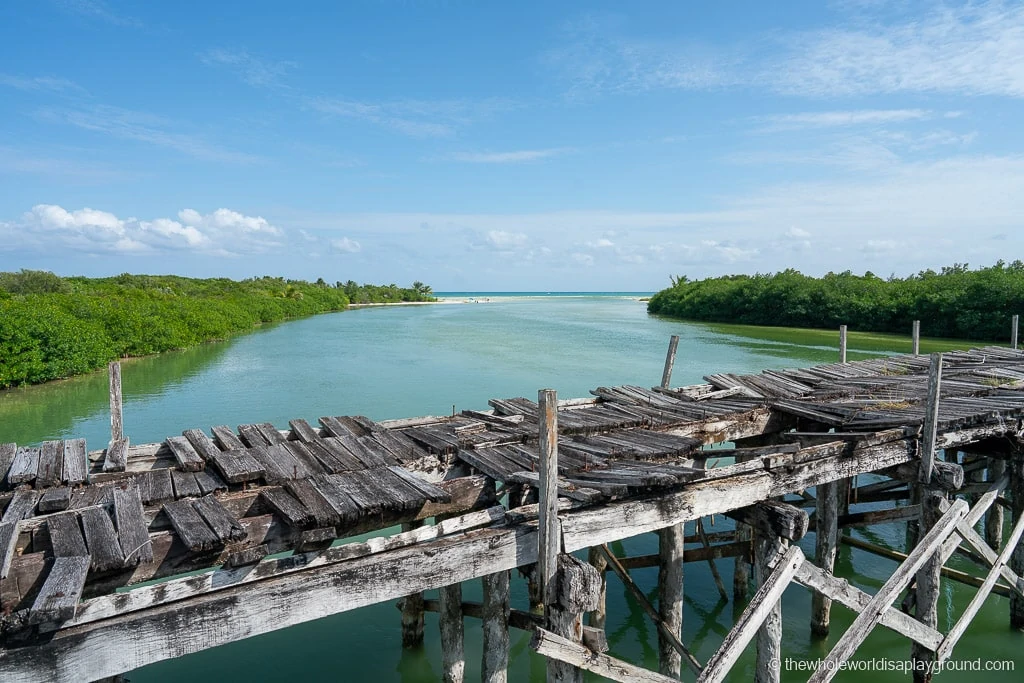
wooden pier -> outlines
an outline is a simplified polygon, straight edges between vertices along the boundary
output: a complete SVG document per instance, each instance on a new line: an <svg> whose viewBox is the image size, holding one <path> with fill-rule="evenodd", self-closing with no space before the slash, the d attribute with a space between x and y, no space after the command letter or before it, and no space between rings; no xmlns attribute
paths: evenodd
<svg viewBox="0 0 1024 683"><path fill-rule="evenodd" d="M746 646L757 643L757 681L778 681L782 631L780 595L794 581L814 593L807 630L819 637L829 633L831 605L838 603L858 614L810 680L827 682L879 624L908 638L908 655L921 662L945 661L990 593L1010 596L1009 626L1024 629L1024 352L999 346L923 357L915 354L748 375L711 374L699 385L671 388L674 339L659 387L598 387L591 398L558 400L554 392L490 401L492 410L379 422L356 416L324 416L317 426L295 419L285 431L267 423L185 430L159 444L131 445L122 433L120 367L111 366L111 442L90 452L82 439L0 445L0 681L90 681L111 678L149 664L371 604L398 600L404 647L422 646L425 610L439 611L444 681L464 680L463 630L481 621L484 639L483 680L505 682L511 628L533 630L532 648L547 657L549 681L581 681L583 668L617 681L724 680ZM735 600L746 601L750 575L756 590L712 659L700 663L682 640L683 562L708 562L722 595L728 595L714 562L736 561ZM842 526L906 523L910 549L904 554L860 542L864 550L897 556L901 565L874 596L832 574ZM604 587L606 572L616 573L652 620L659 634L660 672L649 671L606 654ZM939 583L951 579L975 586L977 594L947 634L937 629ZM616 557L607 544L648 532L658 532L659 552L648 557ZM630 579L631 568L658 566L658 597L654 605ZM530 578L532 605L510 605L508 573L516 569ZM979 579L943 566L957 551L975 560L985 573ZM736 531L706 533L702 520L718 514L737 520ZM483 603L463 602L460 582L482 580ZM357 542L345 538L401 525L401 532ZM794 544L812 529L817 536L812 558ZM422 592L440 588L438 601L425 600ZM686 522L697 522L695 536L685 536Z"/></svg>

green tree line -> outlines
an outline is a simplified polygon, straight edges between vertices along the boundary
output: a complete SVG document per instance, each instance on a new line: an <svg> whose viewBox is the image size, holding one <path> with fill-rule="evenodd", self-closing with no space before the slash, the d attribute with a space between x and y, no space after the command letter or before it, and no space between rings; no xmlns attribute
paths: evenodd
<svg viewBox="0 0 1024 683"><path fill-rule="evenodd" d="M693 320L761 325L815 328L834 328L843 323L856 330L909 334L913 320L920 320L922 336L986 340L1004 340L1009 338L1010 316L1024 312L1024 262L1016 260L1009 264L1001 261L992 266L971 270L967 264L955 264L938 271L926 270L905 278L891 276L885 280L868 271L862 276L847 271L814 278L791 269L776 273L726 276L693 281L684 276L672 277L672 286L655 294L648 303L648 312Z"/></svg>
<svg viewBox="0 0 1024 683"><path fill-rule="evenodd" d="M147 355L221 339L252 329L255 325L345 309L351 303L396 303L434 300L430 286L417 282L410 288L338 282L331 286L322 279L314 283L266 276L238 281L222 278L207 279L125 274L108 278L60 277L47 271L0 272L0 388L68 377L97 369L116 358Z"/></svg>

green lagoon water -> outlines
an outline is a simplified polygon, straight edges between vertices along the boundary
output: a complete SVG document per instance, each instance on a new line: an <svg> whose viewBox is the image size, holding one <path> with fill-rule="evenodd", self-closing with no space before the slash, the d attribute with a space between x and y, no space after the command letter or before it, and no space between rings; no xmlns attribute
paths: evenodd
<svg viewBox="0 0 1024 683"><path fill-rule="evenodd" d="M289 419L360 413L373 419L446 414L465 408L486 409L489 397L535 396L538 388L555 388L561 397L587 396L592 387L627 383L652 385L659 380L669 335L681 336L673 384L697 383L707 372L746 372L835 361L838 333L687 323L649 316L635 295L509 295L471 291L450 296L468 304L369 308L315 317L264 328L226 342L124 363L125 430L134 443L155 442L186 428L268 421L285 428ZM135 683L183 681L360 681L416 683L440 679L440 649L436 615L428 614L425 648L410 653L400 648L399 611L389 603L331 617L140 669L129 676ZM0 440L28 444L51 438L86 437L92 449L104 445L109 435L106 376L101 374L0 393ZM1017 673L944 671L939 681L1017 681L1024 671L1024 635L1009 631L1007 600L991 597L956 650L953 659L1013 660ZM706 564L687 564L684 640L703 662L712 655L743 606L720 601ZM656 630L614 576L609 576L607 628L612 655L657 669ZM807 590L792 586L784 595L784 659L804 660L822 657L853 617L845 608L834 607L834 635L826 642L811 640L808 628L810 598ZM836 570L871 593L883 584L897 564L842 546ZM544 662L528 650L528 635L513 631L510 681L543 681ZM885 658L898 664L908 659L909 642L880 627L857 652L860 659ZM850 359L885 352L909 352L909 338L853 334ZM947 631L974 592L944 581L939 609L941 630ZM467 681L478 680L481 643L479 621L466 619ZM901 548L903 526L890 525L852 532L861 538ZM909 680L905 673L843 671L836 680L883 682ZM618 545L619 553L642 554L656 550L655 536L645 535ZM736 666L730 681L752 679L753 647ZM655 598L656 568L633 573L641 588ZM513 582L513 605L526 608L525 585ZM464 584L465 599L480 599L479 581ZM731 586L732 560L717 563L727 585ZM808 673L783 670L783 681L806 680ZM965 346L955 342L939 342L924 351ZM813 533L800 544L813 554ZM719 517L715 529L728 528Z"/></svg>

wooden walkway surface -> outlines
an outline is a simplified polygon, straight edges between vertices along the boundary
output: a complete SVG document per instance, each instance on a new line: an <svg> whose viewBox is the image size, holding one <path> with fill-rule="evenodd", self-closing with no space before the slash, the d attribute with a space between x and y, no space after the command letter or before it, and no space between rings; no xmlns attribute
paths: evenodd
<svg viewBox="0 0 1024 683"><path fill-rule="evenodd" d="M512 556L495 555L496 567L534 562L522 537L535 532L536 508L501 506L498 494L519 487L538 487L538 403L524 398L492 399L490 411L465 411L459 416L374 422L361 416L325 416L317 427L297 418L284 431L266 423L187 430L158 444L134 446L116 438L105 449L88 452L83 439L53 440L34 446L0 445L0 670L18 671L19 661L55 633L73 638L114 618L284 576L426 543L463 542L460 559L473 554L481 530L502 531L490 544L511 543ZM928 357L907 355L750 375L710 374L704 384L673 389L626 386L596 388L592 398L561 401L558 412L559 494L569 512L562 523L566 553L653 530L678 521L730 510L846 476L894 468L914 460L927 391ZM1021 435L1024 412L1024 353L993 347L945 355L937 447L952 447L1000 435ZM432 517L458 519L396 535L386 542L336 545L337 539ZM118 594L118 588L204 568L200 579ZM777 434L775 444L756 448L707 450L706 445L764 434ZM443 585L482 573L445 569ZM790 432L799 422L819 426L817 436ZM68 680L64 663L53 662L55 677ZM292 559L263 559L290 550ZM409 590L433 586L426 578ZM386 590L370 601L392 598Z"/></svg>

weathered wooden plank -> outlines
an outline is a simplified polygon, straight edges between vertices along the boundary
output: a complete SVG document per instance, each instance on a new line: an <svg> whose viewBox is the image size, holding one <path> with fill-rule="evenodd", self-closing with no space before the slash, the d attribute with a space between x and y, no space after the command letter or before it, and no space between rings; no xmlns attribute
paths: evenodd
<svg viewBox="0 0 1024 683"><path fill-rule="evenodd" d="M213 495L195 499L192 503L193 507L199 514L222 543L235 542L243 540L247 537L247 533L241 525L223 506Z"/></svg>
<svg viewBox="0 0 1024 683"><path fill-rule="evenodd" d="M352 472L342 474L318 476L310 479L313 484L331 503L339 512L344 519L353 515L355 510L359 510L359 515L376 515L387 507L394 507L394 501L384 498L382 489L376 489L368 486L368 482L359 476L360 472Z"/></svg>
<svg viewBox="0 0 1024 683"><path fill-rule="evenodd" d="M78 519L78 515L74 513L51 515L46 519L53 553L55 557L80 557L89 555Z"/></svg>
<svg viewBox="0 0 1024 683"><path fill-rule="evenodd" d="M18 540L18 522L0 522L0 579L7 578Z"/></svg>
<svg viewBox="0 0 1024 683"><path fill-rule="evenodd" d="M280 432L279 430L270 423L264 422L266 423L259 423L255 425L261 434L271 445L283 443L287 440Z"/></svg>
<svg viewBox="0 0 1024 683"><path fill-rule="evenodd" d="M423 497L433 502L446 503L451 501L451 497L448 492L414 475L401 467L391 465L388 469L394 474L400 478L410 486L416 489Z"/></svg>
<svg viewBox="0 0 1024 683"><path fill-rule="evenodd" d="M187 429L181 434L187 439L197 453L205 460L211 460L220 450L212 440L201 429Z"/></svg>
<svg viewBox="0 0 1024 683"><path fill-rule="evenodd" d="M296 441L289 441L282 445L288 450L291 457L302 465L306 473L304 476L309 476L313 474L320 474L335 471L325 467L310 451L306 444Z"/></svg>
<svg viewBox="0 0 1024 683"><path fill-rule="evenodd" d="M90 564L90 558L85 555L80 557L56 557L52 567L35 601L29 610L28 621L31 625L49 622L63 622L75 616L77 606L83 590Z"/></svg>
<svg viewBox="0 0 1024 683"><path fill-rule="evenodd" d="M284 470L288 474L288 478L304 478L323 471L318 465L316 470L311 471L306 465L303 459L295 457L292 450L287 443L278 443L272 445L267 448L267 452L270 458L273 458ZM294 444L299 448L305 448L300 444Z"/></svg>
<svg viewBox="0 0 1024 683"><path fill-rule="evenodd" d="M555 579L558 555L562 552L561 531L558 518L558 416L556 391L552 389L543 389L538 392L538 403L540 414L539 428L540 478L538 490L539 496L539 525L538 576L541 599L546 606L555 601Z"/></svg>
<svg viewBox="0 0 1024 683"><path fill-rule="evenodd" d="M30 483L34 481L37 475L40 452L40 448L22 447L17 449L16 453L8 473L8 480L12 486L22 483Z"/></svg>
<svg viewBox="0 0 1024 683"><path fill-rule="evenodd" d="M175 499L190 497L194 498L202 495L198 482L193 472L172 469L170 472Z"/></svg>
<svg viewBox="0 0 1024 683"><path fill-rule="evenodd" d="M535 628L530 647L543 656L565 662L574 666L591 671L605 678L622 683L678 683L678 679L653 672L602 653L596 653L584 646L557 635L542 628Z"/></svg>
<svg viewBox="0 0 1024 683"><path fill-rule="evenodd" d="M80 515L87 545L91 559L91 568L95 571L105 571L122 568L125 563L125 558L120 546L115 530L110 517L101 507L89 507L81 510Z"/></svg>
<svg viewBox="0 0 1024 683"><path fill-rule="evenodd" d="M295 419L288 421L294 435L297 436L299 441L304 442L309 442L318 440L320 436L317 430L310 425L305 419Z"/></svg>
<svg viewBox="0 0 1024 683"><path fill-rule="evenodd" d="M15 492L3 514L0 518L0 522L17 522L32 515L40 496L40 492L33 490L26 490L22 489Z"/></svg>
<svg viewBox="0 0 1024 683"><path fill-rule="evenodd" d="M140 494L137 486L130 484L126 486L115 486L113 491L114 501L114 514L118 535L118 539L127 564L147 563L153 561L153 549L146 522Z"/></svg>
<svg viewBox="0 0 1024 683"><path fill-rule="evenodd" d="M792 547L758 589L723 643L714 656L710 659L698 678L698 683L723 681L745 648L755 636L758 630L778 601L804 560L803 551L798 547Z"/></svg>
<svg viewBox="0 0 1024 683"><path fill-rule="evenodd" d="M808 528L809 520L807 512L794 506L778 501L767 500L751 506L726 512L726 516L756 529L767 535L779 536L788 540L797 541L801 540L806 533Z"/></svg>
<svg viewBox="0 0 1024 683"><path fill-rule="evenodd" d="M87 457L86 439L75 439L65 440L63 444L63 453L62 476L64 482L73 486L87 482L89 465Z"/></svg>
<svg viewBox="0 0 1024 683"><path fill-rule="evenodd" d="M265 473L264 466L253 457L248 450L244 449L220 452L212 458L212 462L223 478L229 483L242 483L248 481L253 481L263 477Z"/></svg>
<svg viewBox="0 0 1024 683"><path fill-rule="evenodd" d="M313 518L317 526L338 526L343 520L347 523L354 521L359 518L360 514L359 508L353 503L336 492L334 488L322 483L318 486L313 485L314 480L319 481L319 476L308 480L296 480L285 482L285 489L298 500ZM306 524L299 524L299 528L304 528Z"/></svg>
<svg viewBox="0 0 1024 683"><path fill-rule="evenodd" d="M71 489L67 485L62 487L52 488L44 492L38 503L38 509L41 514L63 511L69 508L71 499Z"/></svg>
<svg viewBox="0 0 1024 683"><path fill-rule="evenodd" d="M253 424L238 425L238 432L243 443L250 448L271 446L271 442L261 431L257 425Z"/></svg>
<svg viewBox="0 0 1024 683"><path fill-rule="evenodd" d="M260 490L261 500L272 510L284 519L289 526L299 529L310 528L314 525L314 518L312 513L296 498L280 487L268 487Z"/></svg>
<svg viewBox="0 0 1024 683"><path fill-rule="evenodd" d="M194 474L195 479L200 489L201 495L207 495L211 493L227 491L227 484L211 469L202 470Z"/></svg>
<svg viewBox="0 0 1024 683"><path fill-rule="evenodd" d="M204 469L205 465L204 460L185 436L173 436L166 439L167 444L174 456L181 470L188 472L194 472Z"/></svg>
<svg viewBox="0 0 1024 683"><path fill-rule="evenodd" d="M163 506L163 510L183 543L190 550L198 552L210 550L223 544L188 500L168 502Z"/></svg>
<svg viewBox="0 0 1024 683"><path fill-rule="evenodd" d="M129 443L128 437L110 441L104 453L104 461L102 467L102 472L122 472L126 469Z"/></svg>
<svg viewBox="0 0 1024 683"><path fill-rule="evenodd" d="M247 452L259 465L263 469L264 473L263 477L268 484L278 484L287 480L294 479L293 472L288 470L285 464L279 458L272 456L268 450L268 446L261 446L250 447Z"/></svg>
<svg viewBox="0 0 1024 683"><path fill-rule="evenodd" d="M0 443L0 489L4 488L7 481L7 476L17 451L17 447L15 443Z"/></svg>
<svg viewBox="0 0 1024 683"><path fill-rule="evenodd" d="M149 502L154 503L160 503L173 500L174 494L173 483L171 477L171 470L167 469L155 469L148 472L149 484Z"/></svg>
<svg viewBox="0 0 1024 683"><path fill-rule="evenodd" d="M214 440L219 448L224 451L238 450L246 448L246 444L243 443L227 425L218 425L211 428Z"/></svg>
<svg viewBox="0 0 1024 683"><path fill-rule="evenodd" d="M63 441L50 440L42 443L38 460L35 486L41 488L59 485L62 481L63 457Z"/></svg>

